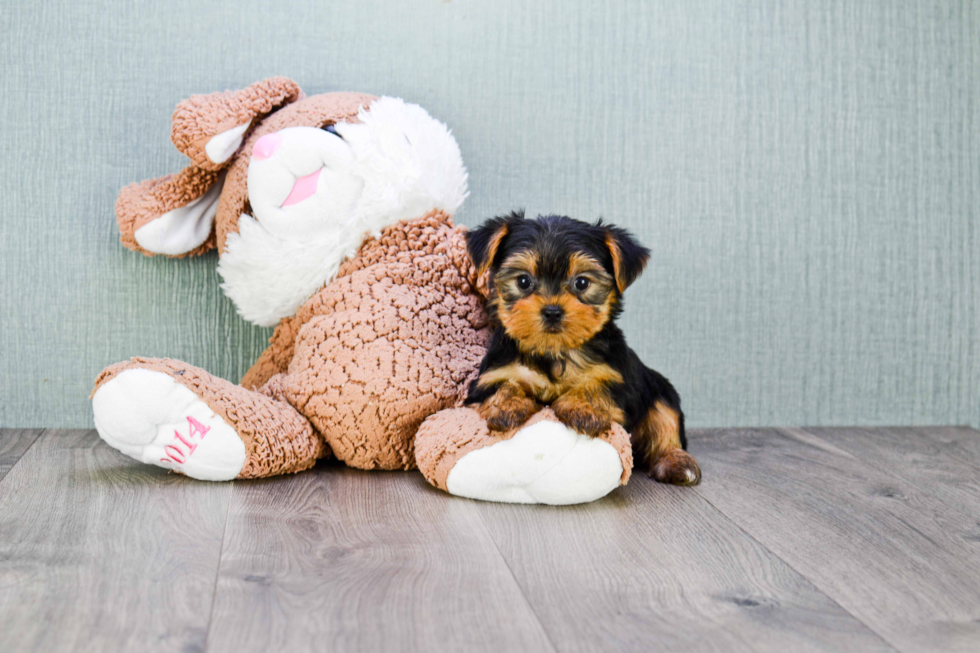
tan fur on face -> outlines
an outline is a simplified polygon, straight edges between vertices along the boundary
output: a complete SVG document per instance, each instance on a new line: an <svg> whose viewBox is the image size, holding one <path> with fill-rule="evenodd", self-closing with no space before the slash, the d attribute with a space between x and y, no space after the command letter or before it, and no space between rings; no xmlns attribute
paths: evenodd
<svg viewBox="0 0 980 653"><path fill-rule="evenodd" d="M609 302L599 305L585 304L571 293L563 290L558 296L529 295L509 305L500 297L496 298L497 315L507 334L517 342L520 349L526 353L557 355L579 348L598 333L607 322L612 308ZM565 314L560 332L546 332L541 312L546 305L556 305L562 308Z"/></svg>
<svg viewBox="0 0 980 653"><path fill-rule="evenodd" d="M522 352L557 356L579 348L598 333L608 321L614 307L613 281L597 260L581 252L570 255L568 273L562 288L557 295L542 295L533 288L529 291L522 291L516 286L517 279L524 273L536 278L539 263L537 252L525 251L510 256L501 266L495 280L496 293L491 301L507 334L516 341ZM546 332L541 312L546 305L558 305L565 313L560 332ZM592 283L585 292L577 294L573 291L574 280L581 275Z"/></svg>
<svg viewBox="0 0 980 653"><path fill-rule="evenodd" d="M532 291L522 290L516 283L521 276L528 275L533 279L537 276L538 258L535 252L520 252L508 257L494 274L494 291L491 297L490 301L498 310L507 307Z"/></svg>
<svg viewBox="0 0 980 653"><path fill-rule="evenodd" d="M535 252L523 251L510 256L504 261L500 267L500 273L497 274L506 279L508 272L525 272L529 274L533 277L537 275L538 269L538 257Z"/></svg>
<svg viewBox="0 0 980 653"><path fill-rule="evenodd" d="M585 272L600 272L605 276L605 271L597 260L587 254L576 252L569 257L569 269L568 276L571 278Z"/></svg>

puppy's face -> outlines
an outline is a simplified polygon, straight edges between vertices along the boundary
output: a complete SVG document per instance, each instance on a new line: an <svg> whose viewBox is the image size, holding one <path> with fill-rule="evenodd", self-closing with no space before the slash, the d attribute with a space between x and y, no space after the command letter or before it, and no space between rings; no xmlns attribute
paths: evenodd
<svg viewBox="0 0 980 653"><path fill-rule="evenodd" d="M638 276L646 262L648 253L625 231L599 223L594 225L564 217L549 216L527 221L520 213L492 220L468 236L470 254L480 271L490 270L491 280L490 307L509 336L527 353L559 356L584 345L616 316L622 291Z"/></svg>
<svg viewBox="0 0 980 653"><path fill-rule="evenodd" d="M557 355L579 347L592 338L609 321L616 298L612 277L591 252L570 249L567 243L545 248L520 249L508 252L499 267L492 272L495 293L491 300L498 318L508 334L527 352Z"/></svg>

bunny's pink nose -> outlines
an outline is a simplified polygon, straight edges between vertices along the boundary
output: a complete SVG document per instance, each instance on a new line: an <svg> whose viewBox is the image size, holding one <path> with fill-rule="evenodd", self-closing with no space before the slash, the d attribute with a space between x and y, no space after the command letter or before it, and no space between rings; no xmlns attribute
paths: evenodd
<svg viewBox="0 0 980 653"><path fill-rule="evenodd" d="M256 143L252 152L252 156L259 160L263 160L272 156L279 147L282 141L282 136L278 133L271 133L261 137Z"/></svg>

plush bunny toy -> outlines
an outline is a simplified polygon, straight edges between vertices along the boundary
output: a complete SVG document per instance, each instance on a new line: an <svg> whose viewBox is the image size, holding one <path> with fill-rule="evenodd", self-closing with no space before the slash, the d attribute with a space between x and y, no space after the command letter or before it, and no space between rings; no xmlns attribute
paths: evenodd
<svg viewBox="0 0 980 653"><path fill-rule="evenodd" d="M208 481L264 477L304 470L331 453L347 464L362 469L420 469L433 485L456 495L499 501L564 504L595 500L628 480L632 464L629 436L618 426L595 439L568 430L546 408L514 433L491 433L476 411L460 405L483 357L489 332L477 275L466 253L465 231L450 219L466 197L467 176L457 145L448 130L419 107L394 98L335 92L307 98L292 80L273 77L240 90L193 97L179 104L173 116L171 140L192 162L182 172L126 187L119 196L117 212L123 245L145 254L181 257L218 249L222 287L243 318L261 326L277 325L268 348L237 386L177 360L137 358L108 367L97 379L92 398L96 428L104 441L132 458Z"/></svg>

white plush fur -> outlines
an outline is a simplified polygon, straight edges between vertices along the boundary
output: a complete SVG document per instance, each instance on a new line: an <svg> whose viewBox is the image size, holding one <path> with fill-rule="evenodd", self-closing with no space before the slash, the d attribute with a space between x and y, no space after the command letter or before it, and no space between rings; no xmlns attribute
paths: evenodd
<svg viewBox="0 0 980 653"><path fill-rule="evenodd" d="M559 423L548 421L541 421L518 431L512 438L466 454L454 466L447 476L447 489L452 494L469 498L500 502L536 504L565 505L589 502L601 498L619 486L623 468L617 451L609 442L577 433Z"/></svg>
<svg viewBox="0 0 980 653"><path fill-rule="evenodd" d="M103 440L124 454L141 462L179 471L193 478L212 481L230 480L238 476L245 462L246 453L244 444L234 429L215 413L189 389L164 373L138 368L124 371L101 386L92 398L96 429ZM203 436L191 427L188 416L198 421L207 431Z"/></svg>
<svg viewBox="0 0 980 653"><path fill-rule="evenodd" d="M260 225L271 234L283 240L304 243L327 236L334 240L342 238L341 230L348 229L347 221L353 217L364 188L363 180L353 172L353 149L341 138L322 129L310 127L292 127L281 130L274 135L279 141L279 146L271 157L260 159L253 156L249 164L247 183L250 206ZM299 202L284 206L297 181L313 173L319 173L314 194Z"/></svg>
<svg viewBox="0 0 980 653"><path fill-rule="evenodd" d="M247 122L225 131L211 138L205 146L205 153L212 162L219 164L226 162L237 150L240 146L242 142L244 134L251 122Z"/></svg>
<svg viewBox="0 0 980 653"><path fill-rule="evenodd" d="M361 241L343 233L331 234L305 241L288 241L269 233L257 220L243 213L239 221L239 233L230 235L225 252L219 261L218 270L224 281L222 288L235 304L239 313L243 318L260 326L275 326L281 318L294 315L299 307L328 281L334 278L342 261L356 252Z"/></svg>
<svg viewBox="0 0 980 653"><path fill-rule="evenodd" d="M337 138L321 130L322 137L309 134L308 152L297 146L295 127L281 131L283 142L272 158L250 161L249 182L251 199L254 184L258 203L251 202L256 216L241 215L238 232L229 235L218 266L223 288L243 318L261 326L274 326L281 318L291 316L310 296L335 277L340 264L358 250L365 237L378 235L383 228L405 219L417 218L436 208L454 214L467 196L467 175L458 146L446 126L429 116L422 107L384 96L359 113L359 124L344 123L334 126L349 151L349 159L331 139ZM308 161L319 157L323 167L315 195L295 205L281 207L295 178L314 172Z"/></svg>

